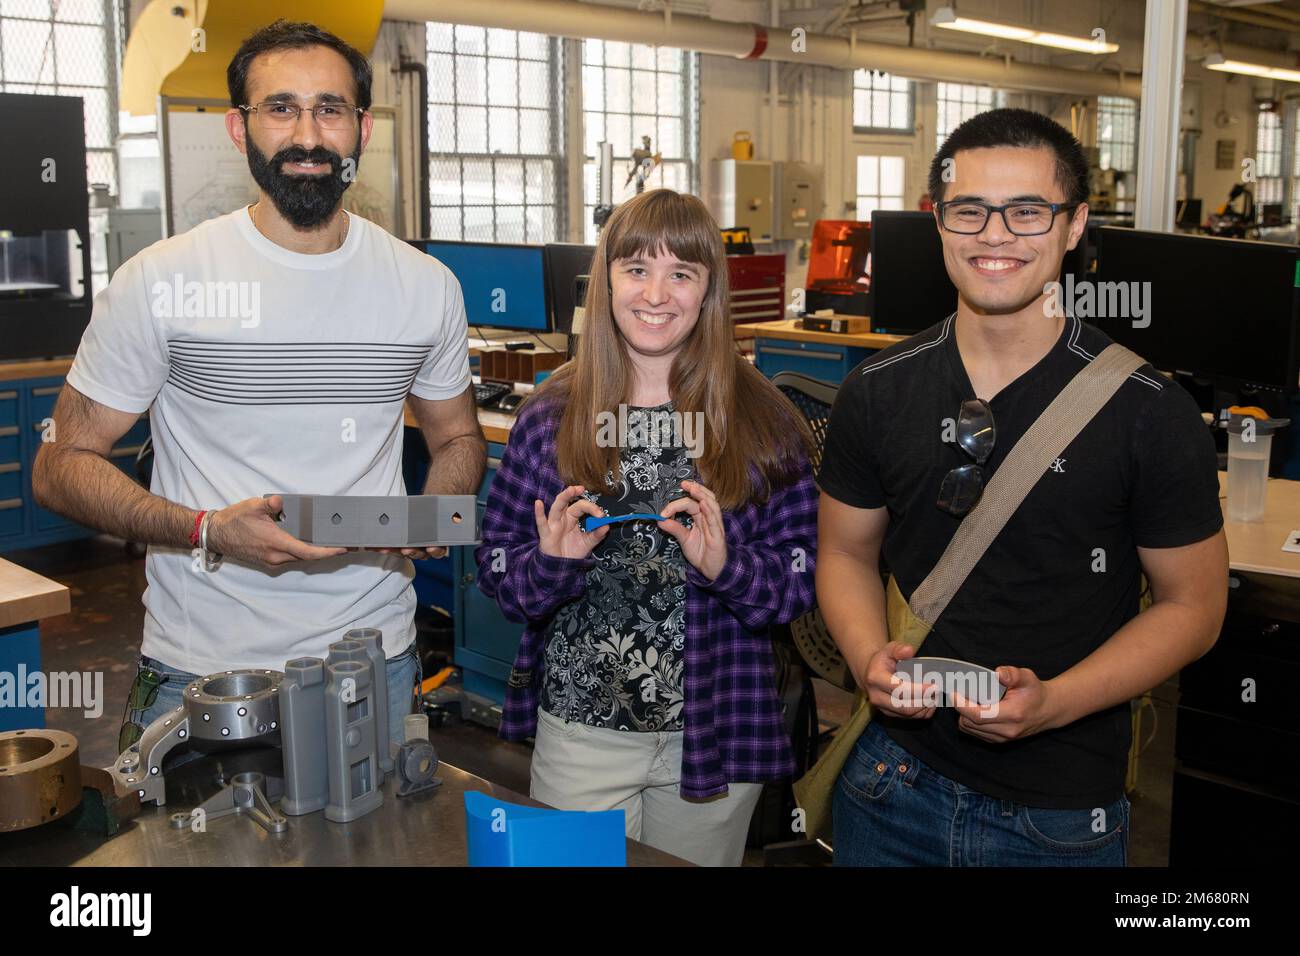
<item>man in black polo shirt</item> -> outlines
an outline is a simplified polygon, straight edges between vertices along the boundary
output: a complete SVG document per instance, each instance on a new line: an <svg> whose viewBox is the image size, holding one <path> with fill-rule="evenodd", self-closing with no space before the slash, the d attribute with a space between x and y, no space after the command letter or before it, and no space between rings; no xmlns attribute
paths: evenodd
<svg viewBox="0 0 1300 956"><path fill-rule="evenodd" d="M1077 140L1047 116L1008 108L979 114L956 129L933 160L929 184L949 275L960 293L957 311L920 334L870 357L848 375L834 403L820 473L818 598L826 624L876 711L839 777L834 804L835 863L866 865L1124 865L1130 805L1122 792L1130 739L1130 701L1208 651L1217 637L1226 604L1227 564L1212 439L1189 395L1147 365L1137 370L1040 479L940 617L920 652L995 668L1006 691L995 713L893 695L897 662L914 655L909 646L889 642L879 568L882 557L907 598L933 568L976 497L939 495L949 471L972 460L953 440L962 403L983 398L993 421L993 448L982 469L988 478L1057 393L1110 342L1099 330L1056 311L1047 288L1085 229L1088 166ZM1142 572L1149 580L1154 604L1138 616Z"/></svg>

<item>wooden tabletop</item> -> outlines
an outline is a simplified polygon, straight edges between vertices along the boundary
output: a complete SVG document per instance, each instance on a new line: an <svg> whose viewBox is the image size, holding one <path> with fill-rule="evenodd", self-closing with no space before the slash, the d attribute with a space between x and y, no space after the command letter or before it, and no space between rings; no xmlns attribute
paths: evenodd
<svg viewBox="0 0 1300 956"><path fill-rule="evenodd" d="M509 432L515 420L515 414L489 409L479 408L476 414L487 442L505 445L508 441ZM404 425L418 429L419 425L408 403L404 408ZM535 386L525 383L514 383L512 390L522 395L529 395Z"/></svg>
<svg viewBox="0 0 1300 956"><path fill-rule="evenodd" d="M0 557L0 629L67 613L70 611L70 593L67 587L5 560Z"/></svg>
<svg viewBox="0 0 1300 956"><path fill-rule="evenodd" d="M71 367L72 359L51 359L15 362L0 362L0 381L30 378L37 378L65 376Z"/></svg>
<svg viewBox="0 0 1300 956"><path fill-rule="evenodd" d="M1300 579L1300 553L1286 552L1280 549L1291 533L1300 530L1300 482L1282 479L1272 479L1268 482L1265 512L1262 520L1251 522L1228 521L1226 514L1226 472L1219 472L1221 506L1224 510L1230 565L1233 570L1252 572Z"/></svg>
<svg viewBox="0 0 1300 956"><path fill-rule="evenodd" d="M870 332L866 333L837 333L808 331L799 327L799 320L788 319L768 322L742 324L735 326L736 338L747 337L768 338L841 345L873 349L882 349L904 340L906 336Z"/></svg>

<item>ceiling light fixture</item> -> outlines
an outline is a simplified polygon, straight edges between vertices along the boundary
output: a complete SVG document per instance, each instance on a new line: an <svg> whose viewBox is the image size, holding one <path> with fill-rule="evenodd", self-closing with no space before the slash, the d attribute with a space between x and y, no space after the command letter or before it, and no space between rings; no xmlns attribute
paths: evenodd
<svg viewBox="0 0 1300 956"><path fill-rule="evenodd" d="M1099 38L1062 34L987 20L959 16L952 6L937 8L931 20L932 25L940 28L1079 52L1094 54L1115 53L1119 48L1118 44Z"/></svg>
<svg viewBox="0 0 1300 956"><path fill-rule="evenodd" d="M1213 53L1206 56L1202 64L1208 69L1291 82L1300 83L1300 70L1287 69L1225 58L1221 53Z"/></svg>

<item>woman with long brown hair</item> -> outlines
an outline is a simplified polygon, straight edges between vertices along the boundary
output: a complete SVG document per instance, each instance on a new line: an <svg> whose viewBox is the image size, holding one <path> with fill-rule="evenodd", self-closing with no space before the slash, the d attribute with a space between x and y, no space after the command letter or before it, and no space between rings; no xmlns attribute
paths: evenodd
<svg viewBox="0 0 1300 956"><path fill-rule="evenodd" d="M477 557L479 586L512 619L526 624L508 688L500 733L507 739L537 738L530 775L532 796L563 809L625 809L629 836L698 863L735 865L741 861L748 823L764 782L792 774L794 766L777 696L768 627L799 616L814 603L816 492L810 468L811 434L800 413L736 350L728 307L728 272L719 229L699 199L660 188L620 205L604 228L591 265L584 328L575 357L544 382L519 412L490 492ZM588 519L623 518L586 530Z"/></svg>

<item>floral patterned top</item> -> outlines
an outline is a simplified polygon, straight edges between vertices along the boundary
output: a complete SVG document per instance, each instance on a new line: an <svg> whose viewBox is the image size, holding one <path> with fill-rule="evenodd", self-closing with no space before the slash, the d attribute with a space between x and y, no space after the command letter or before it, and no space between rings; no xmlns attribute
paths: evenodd
<svg viewBox="0 0 1300 956"><path fill-rule="evenodd" d="M547 629L540 706L560 718L611 729L646 732L682 730L686 565L679 544L651 521L616 522L592 554L597 563L588 571L585 593L557 610ZM628 407L626 442L620 452L622 477L603 494L585 493L609 515L659 512L670 501L684 495L680 482L695 477L693 462L664 412L672 412L672 402L654 408Z"/></svg>

